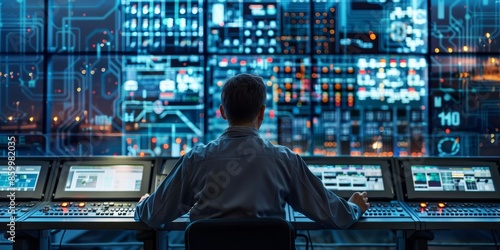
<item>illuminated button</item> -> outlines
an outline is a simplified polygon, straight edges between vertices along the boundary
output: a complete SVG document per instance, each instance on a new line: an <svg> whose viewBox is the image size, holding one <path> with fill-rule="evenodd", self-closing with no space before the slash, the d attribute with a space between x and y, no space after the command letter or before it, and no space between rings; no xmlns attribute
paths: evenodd
<svg viewBox="0 0 500 250"><path fill-rule="evenodd" d="M78 207L85 207L85 202L80 202L78 205Z"/></svg>
<svg viewBox="0 0 500 250"><path fill-rule="evenodd" d="M60 205L63 207L67 207L68 206L68 202L64 202Z"/></svg>
<svg viewBox="0 0 500 250"><path fill-rule="evenodd" d="M426 208L427 207L427 203L421 202L420 205L421 208Z"/></svg>
<svg viewBox="0 0 500 250"><path fill-rule="evenodd" d="M445 203L440 202L439 204L438 202L438 207L440 208L444 208L445 207Z"/></svg>

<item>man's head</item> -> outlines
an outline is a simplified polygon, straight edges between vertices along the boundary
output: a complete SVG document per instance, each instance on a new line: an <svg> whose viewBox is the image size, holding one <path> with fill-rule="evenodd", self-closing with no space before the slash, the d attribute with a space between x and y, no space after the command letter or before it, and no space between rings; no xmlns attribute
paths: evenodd
<svg viewBox="0 0 500 250"><path fill-rule="evenodd" d="M228 79L222 87L221 100L222 103L220 107L221 113L223 118L228 120L230 125L245 125L254 124L259 128L262 122L266 103L266 87L262 78L256 75L244 74L239 74Z"/></svg>

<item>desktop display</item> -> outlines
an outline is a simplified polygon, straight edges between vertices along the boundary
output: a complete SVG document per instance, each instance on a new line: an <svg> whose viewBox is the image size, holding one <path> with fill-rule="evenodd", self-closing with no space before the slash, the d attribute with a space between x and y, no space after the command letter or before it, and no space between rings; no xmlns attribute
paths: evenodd
<svg viewBox="0 0 500 250"><path fill-rule="evenodd" d="M384 181L382 177L382 170L380 165L309 165L309 169L319 178L320 178L327 189L335 190L356 191L384 191Z"/></svg>
<svg viewBox="0 0 500 250"><path fill-rule="evenodd" d="M28 192L32 192L36 190L37 184L40 178L40 174L42 167L40 166L30 166L27 165L23 166L17 166L16 169L15 180L12 184L9 178L9 166L0 166L0 191L13 191Z"/></svg>
<svg viewBox="0 0 500 250"><path fill-rule="evenodd" d="M98 166L88 166L80 165L78 166L72 166L69 168L69 172L64 190L68 192L81 191L89 192L138 191L141 189L141 183L143 179L143 166L139 165L120 165Z"/></svg>
<svg viewBox="0 0 500 250"><path fill-rule="evenodd" d="M489 166L426 166L411 166L411 171L413 178L414 191L439 191L462 192L495 192L495 188Z"/></svg>

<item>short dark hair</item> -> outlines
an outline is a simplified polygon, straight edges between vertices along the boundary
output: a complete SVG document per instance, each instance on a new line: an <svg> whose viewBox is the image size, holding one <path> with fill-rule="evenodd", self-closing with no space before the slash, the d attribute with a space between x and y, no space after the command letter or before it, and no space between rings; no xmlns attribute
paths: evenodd
<svg viewBox="0 0 500 250"><path fill-rule="evenodd" d="M260 76L242 73L232 77L227 80L226 81L222 88L221 99L225 114L229 122L230 123L251 122L256 118L261 107L266 104L266 87L263 80Z"/></svg>

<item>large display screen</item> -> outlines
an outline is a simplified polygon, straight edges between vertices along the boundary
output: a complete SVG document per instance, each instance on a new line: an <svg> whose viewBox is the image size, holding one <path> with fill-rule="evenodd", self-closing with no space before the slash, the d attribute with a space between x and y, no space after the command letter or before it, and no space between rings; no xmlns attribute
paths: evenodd
<svg viewBox="0 0 500 250"><path fill-rule="evenodd" d="M281 0L137 0L103 1L18 0L0 2L0 155L6 153L4 135L19 135L18 155L69 155L73 156L112 155L180 157L195 146L217 138L228 125L218 114L221 87L225 79L239 73L253 73L264 77L268 95L266 115L259 133L266 139L288 147L302 156L348 156L407 157L437 156L450 157L473 156L497 156L500 151L499 67L500 37L497 31L500 2L489 0Z"/></svg>

